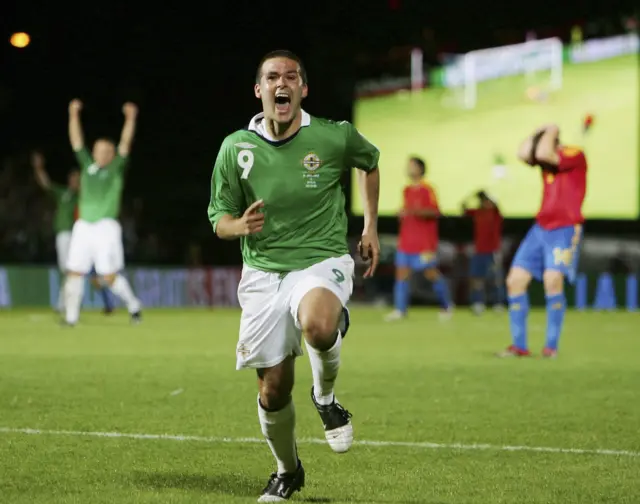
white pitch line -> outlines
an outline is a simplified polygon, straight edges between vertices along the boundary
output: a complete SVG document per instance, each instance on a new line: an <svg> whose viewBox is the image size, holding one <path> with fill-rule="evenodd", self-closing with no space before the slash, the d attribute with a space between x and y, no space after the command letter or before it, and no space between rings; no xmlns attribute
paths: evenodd
<svg viewBox="0 0 640 504"><path fill-rule="evenodd" d="M448 444L424 442L381 441L366 440L354 440L355 445L375 447L402 447L420 449L438 449L467 451L471 450L482 451L520 451L565 454L590 455L600 455L624 457L640 457L640 451L604 449L593 449L523 446L498 445L486 444L464 444L456 443ZM187 435L155 434L111 432L76 431L62 430L45 430L26 428L20 428L0 427L0 433L9 434L42 435L80 437L115 438L146 440L163 440L183 442L219 443L240 444L261 444L265 442L263 438L243 438L211 437ZM315 438L302 438L297 443L312 444L325 444L327 440Z"/></svg>

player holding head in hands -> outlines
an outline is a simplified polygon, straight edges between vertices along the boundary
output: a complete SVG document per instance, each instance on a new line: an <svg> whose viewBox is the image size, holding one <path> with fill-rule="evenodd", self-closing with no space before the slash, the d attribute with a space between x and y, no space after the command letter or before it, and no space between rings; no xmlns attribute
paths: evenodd
<svg viewBox="0 0 640 504"><path fill-rule="evenodd" d="M547 319L546 342L543 357L556 357L566 306L563 281L575 282L583 224L582 205L585 197L587 164L584 152L579 148L560 145L559 130L556 125L548 125L541 128L521 144L518 155L527 165L540 167L543 184L542 202L535 223L519 246L507 277L507 284L512 344L499 356L530 356L527 341L527 317L529 309L527 289L532 278L543 281L546 297Z"/></svg>
<svg viewBox="0 0 640 504"><path fill-rule="evenodd" d="M449 289L445 279L439 271L437 258L438 242L438 221L440 214L435 189L425 180L426 168L425 161L418 157L411 157L408 162L407 173L410 182L403 191L403 206L399 214L400 228L395 262L396 270L396 278L394 288L394 310L386 316L385 320L392 321L406 318L410 297L410 276L413 270L421 272L432 284L442 307L442 314L446 319L451 315L452 311Z"/></svg>
<svg viewBox="0 0 640 504"><path fill-rule="evenodd" d="M474 208L468 207L465 201L462 206L463 214L471 218L473 222L474 238L474 254L471 259L469 268L471 292L471 303L473 312L480 315L485 309L485 287L490 276L494 277L496 291L495 310L504 309L504 294L502 285L503 281L501 271L499 254L501 246L503 219L497 204L489 197L485 191L479 191L475 195L479 204Z"/></svg>
<svg viewBox="0 0 640 504"><path fill-rule="evenodd" d="M266 55L258 65L254 95L262 101L263 112L252 118L247 129L234 132L223 141L214 166L208 215L215 233L222 239L240 239L244 265L238 295L242 311L236 355L237 369L254 368L258 377L258 416L262 431L277 462L277 470L271 476L258 502L277 502L286 500L304 485L304 470L298 457L295 432L295 412L291 394L294 383L294 360L302 354L301 337L305 342L312 368L313 382L311 399L321 418L329 445L336 452L347 452L353 441L352 415L340 405L334 394L342 343L349 327L349 315L346 306L352 292L354 264L347 247L347 220L340 180L345 171L357 167L365 209L365 223L360 249L372 262L364 276L373 276L379 260L377 228L379 181L378 165L379 153L349 122L335 122L311 116L301 108L301 101L308 94L307 77L301 60L289 51L275 51Z"/></svg>
<svg viewBox="0 0 640 504"><path fill-rule="evenodd" d="M127 279L119 273L124 267L124 255L122 241L122 229L118 221L123 185L123 174L131 148L135 131L138 109L133 103L127 103L122 107L125 120L118 146L108 139L97 139L90 154L85 145L80 116L82 104L79 100L73 100L69 106L69 135L71 144L81 170L81 179L79 201L79 219L74 223L67 265L67 279L65 285L66 315L65 320L67 325L75 325L78 320L84 285L83 276L89 273L93 265L102 282L110 287L111 291L124 302L134 322L140 321L141 304L133 293Z"/></svg>

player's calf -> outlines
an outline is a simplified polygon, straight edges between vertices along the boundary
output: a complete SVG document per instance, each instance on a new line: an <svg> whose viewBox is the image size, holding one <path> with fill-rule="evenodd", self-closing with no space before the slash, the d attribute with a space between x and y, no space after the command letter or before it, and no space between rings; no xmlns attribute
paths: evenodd
<svg viewBox="0 0 640 504"><path fill-rule="evenodd" d="M110 287L111 291L124 302L131 317L131 322L136 323L141 321L141 303L135 295L127 279L122 274L116 273L110 274L102 275L102 282Z"/></svg>
<svg viewBox="0 0 640 504"><path fill-rule="evenodd" d="M385 321L394 321L402 319L406 316L408 309L410 298L410 279L411 271L409 267L397 266L396 270L393 297L394 295L394 310L385 317Z"/></svg>
<svg viewBox="0 0 640 504"><path fill-rule="evenodd" d="M426 279L431 282L442 309L440 316L441 319L447 320L451 317L453 309L449 287L446 278L441 273L438 268L428 268L424 274Z"/></svg>
<svg viewBox="0 0 640 504"><path fill-rule="evenodd" d="M84 289L84 277L81 273L68 271L65 281L64 290L64 300L65 312L64 321L66 325L73 326L78 322Z"/></svg>
<svg viewBox="0 0 640 504"><path fill-rule="evenodd" d="M562 272L554 270L546 270L543 275L543 281L545 290L547 319L545 350L554 356L557 351L566 309L566 300L564 292L564 277Z"/></svg>
<svg viewBox="0 0 640 504"><path fill-rule="evenodd" d="M291 396L294 380L294 364L293 357L288 357L281 363L274 367L258 370L258 384L259 388L258 403L258 415L262 432L277 462L277 471L271 477L267 486L263 492L260 502L276 502L289 498L293 491L299 490L304 482L304 473L298 458L295 437L295 410ZM300 478L300 471L302 471L302 482Z"/></svg>
<svg viewBox="0 0 640 504"><path fill-rule="evenodd" d="M308 292L303 298L298 308L298 316L309 355L313 377L312 400L320 416L324 426L326 439L333 450L340 453L348 450L353 442L353 430L350 420L351 414L342 407L336 399L334 393L334 387L338 374L340 363L340 353L342 341L338 329L339 322L343 314L343 308L340 299L328 289L316 288Z"/></svg>
<svg viewBox="0 0 640 504"><path fill-rule="evenodd" d="M472 310L477 316L483 313L485 309L484 290L485 286L484 284L484 280L480 278L471 278L470 283L470 299Z"/></svg>
<svg viewBox="0 0 640 504"><path fill-rule="evenodd" d="M510 328L512 343L509 349L515 349L520 352L528 353L527 332L527 322L529 310L529 302L527 293L527 289L532 277L528 271L520 267L516 266L511 268L507 277L506 281L508 293Z"/></svg>

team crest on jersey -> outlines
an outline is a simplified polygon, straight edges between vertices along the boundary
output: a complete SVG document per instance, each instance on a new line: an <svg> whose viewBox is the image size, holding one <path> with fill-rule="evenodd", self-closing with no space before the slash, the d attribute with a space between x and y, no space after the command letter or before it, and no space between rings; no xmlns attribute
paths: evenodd
<svg viewBox="0 0 640 504"><path fill-rule="evenodd" d="M313 172L317 170L321 165L321 161L319 157L315 153L311 152L304 157L303 161L303 165L308 171Z"/></svg>
<svg viewBox="0 0 640 504"><path fill-rule="evenodd" d="M251 149L256 148L256 145L246 142L241 142L234 144L237 147L244 149Z"/></svg>

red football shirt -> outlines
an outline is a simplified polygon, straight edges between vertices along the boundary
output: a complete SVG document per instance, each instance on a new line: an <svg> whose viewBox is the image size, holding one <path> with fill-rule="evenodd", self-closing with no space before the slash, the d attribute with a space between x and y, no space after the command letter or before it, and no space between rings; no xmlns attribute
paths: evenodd
<svg viewBox="0 0 640 504"><path fill-rule="evenodd" d="M416 254L427 252L436 252L438 247L438 222L437 217L426 217L415 215L401 216L398 249L401 253ZM432 209L439 213L437 198L432 186L426 183L415 185L406 186L403 195L403 209L408 211Z"/></svg>
<svg viewBox="0 0 640 504"><path fill-rule="evenodd" d="M501 237L502 233L503 219L498 209L493 208L489 209L481 208L476 209L469 209L465 213L473 219L474 235L474 243L476 253L493 253L499 251L501 247Z"/></svg>
<svg viewBox="0 0 640 504"><path fill-rule="evenodd" d="M542 170L543 184L543 196L541 206L536 218L537 223L542 227L549 230L583 223L582 206L586 192L586 182L587 162L584 153L581 149L573 147L560 147L558 151L559 158L558 173Z"/></svg>

